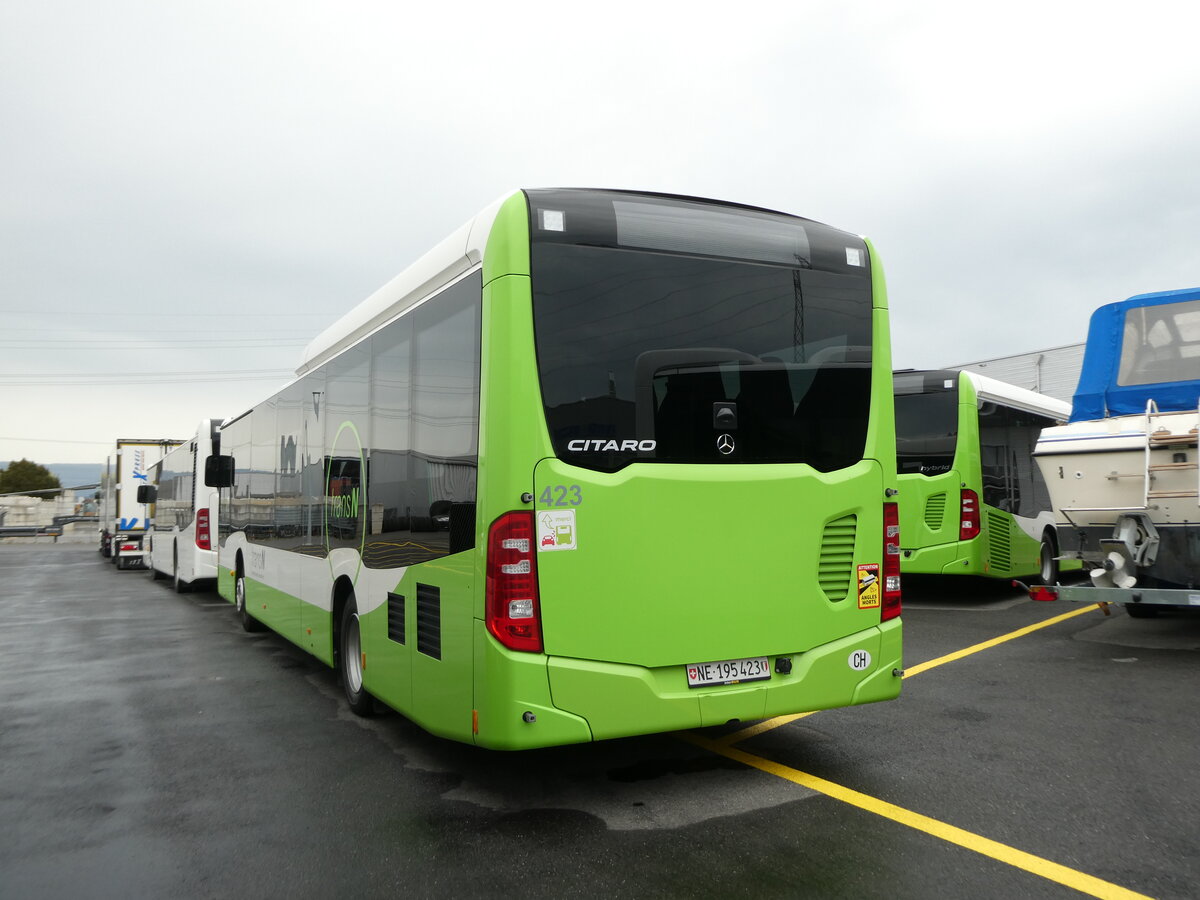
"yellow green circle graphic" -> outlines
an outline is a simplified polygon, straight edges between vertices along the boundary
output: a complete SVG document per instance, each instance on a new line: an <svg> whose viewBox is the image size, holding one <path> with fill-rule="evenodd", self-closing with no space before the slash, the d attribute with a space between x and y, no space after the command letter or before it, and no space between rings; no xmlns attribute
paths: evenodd
<svg viewBox="0 0 1200 900"><path fill-rule="evenodd" d="M323 510L324 538L327 559L330 550L351 546L356 537L359 559L354 578L355 582L361 569L366 529L366 464L361 438L353 422L345 421L339 426L325 461L325 482ZM342 438L347 432L352 438Z"/></svg>

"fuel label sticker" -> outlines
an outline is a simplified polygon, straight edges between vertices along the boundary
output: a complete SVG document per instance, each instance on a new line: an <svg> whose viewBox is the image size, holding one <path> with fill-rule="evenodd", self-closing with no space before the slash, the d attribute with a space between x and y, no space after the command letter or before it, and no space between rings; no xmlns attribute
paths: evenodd
<svg viewBox="0 0 1200 900"><path fill-rule="evenodd" d="M860 564L857 568L857 592L859 609L875 609L881 606L881 590L879 574L879 564Z"/></svg>
<svg viewBox="0 0 1200 900"><path fill-rule="evenodd" d="M537 512L538 528L537 544L539 552L557 550L576 550L577 546L576 511L571 509L568 510L542 510Z"/></svg>

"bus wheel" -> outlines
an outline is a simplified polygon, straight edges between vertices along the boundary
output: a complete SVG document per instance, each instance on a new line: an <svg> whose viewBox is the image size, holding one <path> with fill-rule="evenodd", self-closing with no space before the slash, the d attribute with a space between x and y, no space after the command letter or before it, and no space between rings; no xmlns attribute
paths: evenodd
<svg viewBox="0 0 1200 900"><path fill-rule="evenodd" d="M256 632L262 629L262 624L247 611L245 580L240 572L235 579L235 608L244 630L248 632Z"/></svg>
<svg viewBox="0 0 1200 900"><path fill-rule="evenodd" d="M1152 604L1136 603L1125 604L1125 611L1130 617L1139 618L1153 618L1158 616L1160 610L1158 605Z"/></svg>
<svg viewBox="0 0 1200 900"><path fill-rule="evenodd" d="M1053 585L1057 583L1059 576L1059 564L1056 558L1058 552L1056 539L1052 532L1046 531L1043 536L1040 548L1039 558L1040 562L1039 575L1042 585Z"/></svg>
<svg viewBox="0 0 1200 900"><path fill-rule="evenodd" d="M184 593L191 589L189 585L181 579L179 569L178 557L176 548L173 554L173 586L176 593Z"/></svg>
<svg viewBox="0 0 1200 900"><path fill-rule="evenodd" d="M363 666L360 622L355 601L352 595L347 601L342 614L339 636L339 651L338 656L339 670L345 694L351 711L360 716L371 716L374 711L374 700L366 691L363 685Z"/></svg>

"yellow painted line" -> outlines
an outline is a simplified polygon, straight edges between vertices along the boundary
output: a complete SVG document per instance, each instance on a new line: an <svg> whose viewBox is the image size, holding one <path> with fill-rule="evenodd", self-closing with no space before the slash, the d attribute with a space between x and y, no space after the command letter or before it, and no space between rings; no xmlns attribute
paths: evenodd
<svg viewBox="0 0 1200 900"><path fill-rule="evenodd" d="M1084 614L1098 610L1095 605L1090 605L1072 611L1014 631L998 637L905 669L905 679L946 663L958 660L981 651Z"/></svg>
<svg viewBox="0 0 1200 900"><path fill-rule="evenodd" d="M816 711L781 716L762 721L754 725L730 734L716 740L713 742L725 746L736 744L762 733L769 731L808 716L813 715Z"/></svg>
<svg viewBox="0 0 1200 900"><path fill-rule="evenodd" d="M1089 605L986 641L906 669L904 677L908 678L949 662L951 662L1083 614L1100 609L1099 605ZM716 740L715 743L727 746L739 743L747 739L772 730L804 717L814 714L814 711L772 718Z"/></svg>
<svg viewBox="0 0 1200 900"><path fill-rule="evenodd" d="M689 732L682 732L679 736L699 747L877 815L1083 893L1106 900L1151 900L1147 896L1076 870L873 797L824 779L762 758Z"/></svg>

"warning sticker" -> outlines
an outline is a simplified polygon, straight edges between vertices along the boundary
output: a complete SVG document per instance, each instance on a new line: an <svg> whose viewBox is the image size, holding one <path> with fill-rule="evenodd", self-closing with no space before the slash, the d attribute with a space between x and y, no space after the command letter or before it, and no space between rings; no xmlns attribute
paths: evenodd
<svg viewBox="0 0 1200 900"><path fill-rule="evenodd" d="M576 521L576 510L542 510L537 513L538 527L537 545L539 551L561 550L574 550L577 546Z"/></svg>
<svg viewBox="0 0 1200 900"><path fill-rule="evenodd" d="M879 608L881 604L881 590L878 564L860 564L857 568L857 585L858 609L870 609Z"/></svg>

